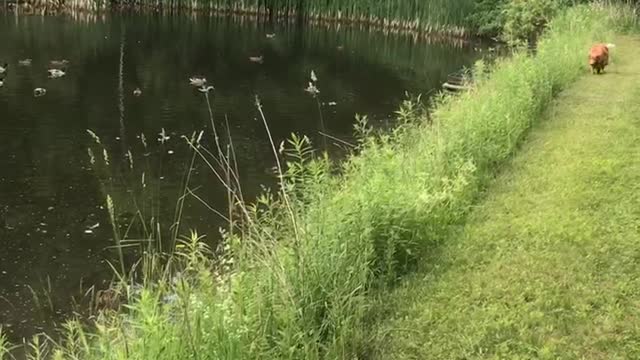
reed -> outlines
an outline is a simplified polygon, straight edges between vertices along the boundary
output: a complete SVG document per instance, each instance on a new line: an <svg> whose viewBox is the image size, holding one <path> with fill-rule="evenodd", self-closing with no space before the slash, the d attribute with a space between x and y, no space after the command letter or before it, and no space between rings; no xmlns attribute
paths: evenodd
<svg viewBox="0 0 640 360"><path fill-rule="evenodd" d="M181 11L194 13L238 15L274 20L303 20L313 23L331 23L358 24L380 29L394 31L409 31L417 33L445 33L457 36L465 36L471 33L467 19L474 9L474 0L354 0L336 0L322 1L300 0L124 0L108 2L104 0L27 0L20 5L25 11L48 11L97 12L108 9L153 9L154 11L169 12Z"/></svg>
<svg viewBox="0 0 640 360"><path fill-rule="evenodd" d="M595 6L600 6L604 9L607 9L610 18L615 19L614 23L616 31L622 33L637 33L640 28L640 7L637 1L633 0L602 0Z"/></svg>

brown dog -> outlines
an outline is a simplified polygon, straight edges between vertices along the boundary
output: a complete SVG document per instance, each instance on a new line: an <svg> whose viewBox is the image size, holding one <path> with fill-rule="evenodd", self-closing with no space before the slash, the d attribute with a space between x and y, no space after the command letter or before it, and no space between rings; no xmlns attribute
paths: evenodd
<svg viewBox="0 0 640 360"><path fill-rule="evenodd" d="M616 46L613 44L596 44L591 47L589 54L589 64L591 67L592 73L600 74L609 63L609 48Z"/></svg>

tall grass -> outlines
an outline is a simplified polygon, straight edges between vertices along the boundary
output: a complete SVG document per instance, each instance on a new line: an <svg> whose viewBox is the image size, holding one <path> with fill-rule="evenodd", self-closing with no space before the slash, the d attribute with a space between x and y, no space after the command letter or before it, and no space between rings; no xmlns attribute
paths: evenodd
<svg viewBox="0 0 640 360"><path fill-rule="evenodd" d="M478 77L477 87L457 97L440 99L430 118L422 107L407 101L398 112L400 124L393 132L375 136L362 119L356 125L358 153L337 168L324 156L317 156L306 138L294 136L285 147L274 144L274 152L285 154L279 191L265 193L252 205L240 205L245 224L225 234L225 245L213 254L195 233L179 242L169 266L157 282L148 282L139 294L129 296L128 312L98 317L94 331L86 332L76 325L66 339L55 344L54 359L349 359L366 357L370 347L370 316L374 315L372 300L446 238L451 227L461 221L502 162L509 157L556 93L585 71L585 52L592 41L610 41L604 8L581 6L560 14L540 41L536 56L518 52L498 64L489 78Z"/></svg>
<svg viewBox="0 0 640 360"><path fill-rule="evenodd" d="M358 23L388 29L401 29L427 33L450 33L454 35L466 35L468 28L468 17L474 8L474 0L330 0L324 1L302 0L122 0L109 2L104 0L27 0L22 6L27 9L38 9L42 8L89 11L97 11L109 8L130 7L151 8L164 11L184 10L211 13L250 15L270 19L304 19L315 21Z"/></svg>
<svg viewBox="0 0 640 360"><path fill-rule="evenodd" d="M634 0L603 0L597 3L600 6L608 10L608 15L611 19L615 19L614 23L616 31L622 33L637 33L640 28L640 4Z"/></svg>
<svg viewBox="0 0 640 360"><path fill-rule="evenodd" d="M9 352L9 344L3 331L2 327L0 327L0 359L4 359L7 354L8 356Z"/></svg>

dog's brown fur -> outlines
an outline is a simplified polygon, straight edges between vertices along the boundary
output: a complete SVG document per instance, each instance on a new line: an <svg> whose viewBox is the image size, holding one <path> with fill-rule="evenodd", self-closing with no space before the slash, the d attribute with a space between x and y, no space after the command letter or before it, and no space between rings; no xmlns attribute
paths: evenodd
<svg viewBox="0 0 640 360"><path fill-rule="evenodd" d="M609 62L609 49L607 45L603 44L596 44L590 49L589 56L589 64L591 67L592 73L596 73L599 74L604 71L605 66L607 66Z"/></svg>

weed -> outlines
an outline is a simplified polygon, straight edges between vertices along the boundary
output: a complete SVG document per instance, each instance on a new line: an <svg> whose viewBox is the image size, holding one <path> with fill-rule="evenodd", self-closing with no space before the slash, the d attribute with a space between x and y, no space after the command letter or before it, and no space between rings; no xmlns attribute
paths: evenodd
<svg viewBox="0 0 640 360"><path fill-rule="evenodd" d="M9 343L3 331L2 327L0 327L0 359L5 359L6 355L7 357L9 353Z"/></svg>

